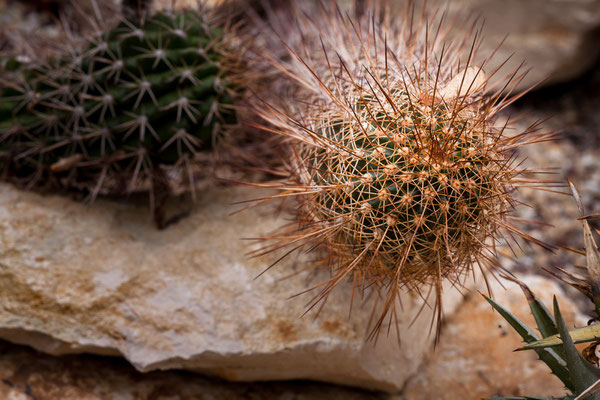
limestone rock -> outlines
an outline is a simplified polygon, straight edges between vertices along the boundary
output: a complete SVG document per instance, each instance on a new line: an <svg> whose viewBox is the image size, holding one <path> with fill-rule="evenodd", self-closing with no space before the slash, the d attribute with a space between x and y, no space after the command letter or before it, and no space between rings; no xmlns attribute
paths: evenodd
<svg viewBox="0 0 600 400"><path fill-rule="evenodd" d="M184 371L155 371L143 374L136 371L122 359L87 355L49 356L24 347L0 341L0 399L73 400L141 400L145 399L176 400L200 399L221 400L249 399L258 400L402 400L434 399L438 400L475 399L496 395L558 395L563 392L561 384L533 354L528 352L512 353L513 349L520 345L521 340L503 320L479 295L472 295L446 324L438 348L429 355L425 365L407 384L402 394L390 395L313 382L230 383L218 379L193 375ZM561 308L569 324L586 322L575 316L573 303L564 297L555 282L543 278L528 276L524 280L545 301L550 301L553 293L561 296ZM509 284L506 291L496 286L494 292L497 300L512 310L527 323L534 322L528 315L528 308L519 288Z"/></svg>
<svg viewBox="0 0 600 400"><path fill-rule="evenodd" d="M497 78L503 78L512 72L524 61L525 65L521 72L529 71L518 86L518 90L523 90L543 81L542 85L568 81L578 76L590 68L600 55L600 0L575 0L571 1L557 0L427 0L428 10L447 13L447 22L459 34L469 27L464 22L467 16L477 17L484 24L480 37L482 41L479 56L480 62L497 50L496 55L484 69L488 75L510 57L508 61L496 75ZM394 2L396 12L406 12L406 0ZM414 3L423 4L424 0L418 0Z"/></svg>
<svg viewBox="0 0 600 400"><path fill-rule="evenodd" d="M17 190L10 185L0 184L0 338L27 345L54 355L85 352L109 355L122 355L141 371L176 368L197 371L237 381L295 379L312 379L396 392L417 369L433 338L428 335L432 309L425 307L416 323L408 327L423 302L417 295L402 295L403 311L398 314L403 345L399 349L395 334L380 339L376 346L363 342L372 308L367 300L355 302L352 315L348 317L351 283L336 289L316 320L312 314L300 318L312 294L289 298L328 277L328 271L318 271L313 281L304 273L283 279L304 267L303 260L286 259L260 278L254 279L279 256L250 259L247 255L250 244L240 238L265 236L284 221L267 206L232 215L231 203L263 196L264 192L243 188L216 189L202 194L190 216L160 232L153 227L147 208L130 201L119 203L100 200L89 206L58 196L45 196ZM447 289L445 299L445 312L449 315L462 298L456 289Z"/></svg>
<svg viewBox="0 0 600 400"><path fill-rule="evenodd" d="M84 355L74 355L59 357L54 357L39 353L28 348L0 341L0 398L6 400L203 400L386 400L387 395L322 383L309 382L232 383L213 378L199 376L180 371L157 371L144 374L137 372L122 359Z"/></svg>
<svg viewBox="0 0 600 400"><path fill-rule="evenodd" d="M436 350L430 354L425 367L410 379L400 399L421 400L432 399L443 400L487 398L493 396L559 396L566 393L560 380L551 374L549 369L537 356L534 351L512 352L523 344L522 339L502 317L479 295L472 295L455 315L447 320L442 332L442 339ZM547 306L551 307L553 294L557 296L564 317L569 326L586 324L586 319L577 312L576 306L570 298L566 296L554 280L538 276L526 276L522 279L530 288ZM507 290L495 285L493 292L496 301L508 309L529 326L535 327L535 322L530 313L529 306L520 288L515 284L504 282Z"/></svg>

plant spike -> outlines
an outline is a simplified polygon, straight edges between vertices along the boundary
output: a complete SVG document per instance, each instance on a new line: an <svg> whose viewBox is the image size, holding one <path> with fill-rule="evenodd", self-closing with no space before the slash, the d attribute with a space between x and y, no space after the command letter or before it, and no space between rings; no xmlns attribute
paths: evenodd
<svg viewBox="0 0 600 400"><path fill-rule="evenodd" d="M557 324L563 344L563 348L565 352L565 359L567 363L567 368L576 391L579 395L597 382L600 377L600 369L594 367L590 368L591 366L581 355L575 347L560 311L556 297L554 297L553 302L554 308L554 312ZM591 396L590 400L600 400L600 394Z"/></svg>
<svg viewBox="0 0 600 400"><path fill-rule="evenodd" d="M570 339L576 343L582 343L596 341L600 339L600 324L593 324L587 326L574 329L570 331ZM563 343L560 335L556 334L545 338L545 339L536 341L528 344L517 350L527 350L531 349L552 347Z"/></svg>
<svg viewBox="0 0 600 400"><path fill-rule="evenodd" d="M538 347L532 348L537 353L541 360L545 362L551 370L553 374L561 380L567 389L575 395L563 397L565 399L573 399L584 392L597 383L600 378L600 368L589 363L577 350L574 346L559 309L557 300L555 296L554 301L554 318L556 321L556 328L559 330L562 341L555 344L556 350L561 349L560 355L553 349L549 347ZM492 300L486 297L486 299L506 320L522 337L528 343L532 343L538 340L535 334L512 314L500 306ZM590 397L584 397L592 400L596 400L600 399L600 394L595 394ZM497 400L510 399L504 397L494 397L493 400ZM541 323L546 326L547 321ZM541 329L538 322L538 329ZM548 350L548 354L543 352ZM541 304L538 299L537 303ZM552 357L548 356L552 353Z"/></svg>
<svg viewBox="0 0 600 400"><path fill-rule="evenodd" d="M564 351L555 351L560 349L543 348L541 349L535 349L538 356L542 361L548 365L554 375L558 377L569 390L573 391L575 388L571 380L564 355ZM492 306L515 330L523 339L526 343L530 343L539 340L539 338L532 329L529 328L522 322L518 318L488 297L484 296L485 298ZM540 328L539 323L537 328Z"/></svg>

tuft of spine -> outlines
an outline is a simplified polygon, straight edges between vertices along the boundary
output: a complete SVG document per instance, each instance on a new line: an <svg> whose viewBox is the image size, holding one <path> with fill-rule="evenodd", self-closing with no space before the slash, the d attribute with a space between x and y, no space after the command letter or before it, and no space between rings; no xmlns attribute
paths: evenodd
<svg viewBox="0 0 600 400"><path fill-rule="evenodd" d="M519 236L545 246L514 227L508 214L515 204L513 193L518 186L536 186L545 184L524 176L532 172L521 165L514 152L521 146L547 139L552 135L537 132L535 126L509 136L504 125L498 126L495 116L516 98L504 95L520 77L518 72L503 82L506 86L494 94L485 95L488 82L481 65L473 65L479 34L472 25L460 38L448 36L443 18L428 17L409 7L403 18L384 9L366 8L352 17L332 5L321 4L319 12L304 13L300 4L296 3L298 32L285 34L290 61L273 61L276 68L291 81L287 96L281 101L273 97L257 111L267 123L264 129L277 132L287 139L287 178L277 184L285 197L294 197L298 204L295 223L284 227L270 238L273 243L258 251L262 254L284 247L317 251L323 258L314 265L330 267L332 278L320 285L311 305L325 300L336 286L349 279L360 294L373 287L382 297L373 320L370 337L376 339L383 326L394 323L399 290L412 290L425 296L434 291L438 328L442 314L442 282L460 287L472 269L503 270L496 259L496 246L506 237Z"/></svg>

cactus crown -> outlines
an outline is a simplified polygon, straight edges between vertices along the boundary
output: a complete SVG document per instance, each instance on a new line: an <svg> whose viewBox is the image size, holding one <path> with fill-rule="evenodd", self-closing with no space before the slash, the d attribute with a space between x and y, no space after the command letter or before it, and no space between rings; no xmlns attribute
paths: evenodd
<svg viewBox="0 0 600 400"><path fill-rule="evenodd" d="M23 64L13 60L6 60L5 70L13 70L0 86L0 165L5 175L30 184L49 181L57 186L85 188L95 197L98 193L117 194L149 189L159 177L163 178L168 173L180 180L179 184L194 189L194 163L200 151L210 148L220 126L235 120L230 104L235 91L228 77L238 65L234 53L228 51L224 31L213 27L204 14L188 10L176 12L159 12L138 24L124 20L118 26L91 39L83 51L75 49L47 65Z"/></svg>
<svg viewBox="0 0 600 400"><path fill-rule="evenodd" d="M403 287L417 291L428 286L435 287L438 322L441 315L442 280L447 279L457 286L474 266L500 268L494 260L494 247L504 227L513 235L525 235L508 223L506 214L513 206L512 194L526 170L515 162L514 151L518 146L545 139L546 135L533 133L535 126L508 138L503 127L494 126L494 116L512 100L499 101L502 95L483 96L483 88L487 82L480 67L471 66L477 39L468 47L470 31L462 39L448 40L442 27L414 17L411 13L402 21L390 21L388 12L363 13L361 18L344 17L342 11L325 7L320 16L297 16L302 36L288 39L292 62L279 62L277 67L295 79L293 105L278 105L274 98L270 107L258 112L288 140L290 159L287 172L291 178L279 183L286 196L293 195L299 200L296 224L284 228L275 234L273 247L264 247L263 252L280 248L287 243L295 248L320 249L326 251L321 263L332 268L333 277L322 286L314 301L324 300L334 287L349 276L360 291L374 286L383 297L383 309L374 323L372 334L376 337L388 316L392 322L398 291Z"/></svg>

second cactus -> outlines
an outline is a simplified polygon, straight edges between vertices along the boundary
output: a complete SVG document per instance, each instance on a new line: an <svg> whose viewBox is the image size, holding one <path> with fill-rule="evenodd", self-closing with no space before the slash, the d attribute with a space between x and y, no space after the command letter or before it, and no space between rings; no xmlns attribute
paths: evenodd
<svg viewBox="0 0 600 400"><path fill-rule="evenodd" d="M185 186L193 187L194 174L189 168L199 151L210 148L221 125L236 121L230 105L235 92L226 75L237 66L235 56L227 49L223 31L212 26L198 11L159 12L138 25L126 20L109 31L94 37L83 51L75 50L48 65L20 62L14 59L4 60L5 73L0 89L0 166L4 175L17 182L31 185L51 182L54 186L84 189L92 194L122 194L154 186L168 174L176 174Z"/></svg>

